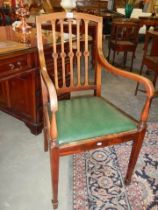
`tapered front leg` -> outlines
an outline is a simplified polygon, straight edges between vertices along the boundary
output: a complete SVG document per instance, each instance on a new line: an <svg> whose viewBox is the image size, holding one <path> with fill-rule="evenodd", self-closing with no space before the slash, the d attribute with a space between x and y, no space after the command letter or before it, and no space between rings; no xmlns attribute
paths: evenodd
<svg viewBox="0 0 158 210"><path fill-rule="evenodd" d="M52 186L53 200L52 198L53 207L54 209L58 208L58 190L59 174L59 151L58 147L53 145L55 143L52 143L50 150L50 158L51 172Z"/></svg>
<svg viewBox="0 0 158 210"><path fill-rule="evenodd" d="M125 184L130 184L132 175L137 161L138 159L139 154L141 149L145 134L146 130L147 129L143 129L136 140L134 140L131 153L129 162L126 176L125 180Z"/></svg>

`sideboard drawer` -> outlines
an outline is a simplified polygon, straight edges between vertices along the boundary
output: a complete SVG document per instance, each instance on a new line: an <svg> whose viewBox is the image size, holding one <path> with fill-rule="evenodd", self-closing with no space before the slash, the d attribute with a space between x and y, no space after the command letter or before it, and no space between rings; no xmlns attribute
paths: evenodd
<svg viewBox="0 0 158 210"><path fill-rule="evenodd" d="M34 67L33 63L35 62L32 62L32 58L31 54L25 54L27 55L17 56L13 58L5 59L0 62L0 75L3 74L8 74L13 72L14 71L23 71L27 69L33 68Z"/></svg>

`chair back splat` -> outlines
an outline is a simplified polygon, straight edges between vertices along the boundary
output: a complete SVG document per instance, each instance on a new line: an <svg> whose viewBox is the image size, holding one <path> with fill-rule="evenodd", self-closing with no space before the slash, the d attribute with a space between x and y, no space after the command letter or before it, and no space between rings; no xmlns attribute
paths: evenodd
<svg viewBox="0 0 158 210"><path fill-rule="evenodd" d="M90 90L88 89L94 90L99 94L99 86L98 81L100 82L99 77L98 80L95 78L96 74L94 74L94 78L89 78L89 71L92 71L89 67L91 64L90 59L90 55L91 47L90 42L92 38L89 34L90 27L93 27L93 30L100 30L98 38L96 35L95 43L97 43L97 48L101 48L102 31L100 25L102 24L102 20L100 17L89 15L84 15L84 19L76 13L73 13L74 17L70 18L66 18L66 12L64 18L62 13L58 13L58 17L53 19L50 13L50 21L46 23L49 24L52 30L49 35L52 39L52 45L53 53L52 51L54 78L55 87L58 94L68 92L80 90ZM45 22L45 19L42 15L41 18L39 16L37 25L39 49L43 52L43 47L42 36L39 35L42 34L42 26ZM60 65L62 67L62 71L59 75L58 69ZM43 62L42 67L43 69L46 68L46 63ZM42 60L44 61L44 55L40 54ZM69 82L65 77L71 76ZM95 68L95 73L99 67L96 65ZM101 77L98 70L97 76Z"/></svg>
<svg viewBox="0 0 158 210"><path fill-rule="evenodd" d="M102 49L102 18L100 17L82 13L69 13L61 12L38 16L36 19L37 33L37 39L40 65L42 96L43 100L44 142L44 148L46 152L49 148L50 156L51 176L53 196L53 208L58 208L58 192L59 170L59 159L61 156L73 154L89 150L121 143L129 141L133 141L133 145L128 166L125 182L130 183L132 175L143 141L146 129L146 123L152 96L153 98L154 89L152 83L147 79L141 76L117 68L108 63L103 54ZM145 86L146 92L146 100L138 121L121 111L121 107L117 107L113 105L101 96L101 72L106 70L121 77L141 83ZM75 92L75 97L72 97L71 92ZM64 96L64 100L57 100ZM52 50L51 55L47 52ZM89 36L93 33L93 37Z"/></svg>

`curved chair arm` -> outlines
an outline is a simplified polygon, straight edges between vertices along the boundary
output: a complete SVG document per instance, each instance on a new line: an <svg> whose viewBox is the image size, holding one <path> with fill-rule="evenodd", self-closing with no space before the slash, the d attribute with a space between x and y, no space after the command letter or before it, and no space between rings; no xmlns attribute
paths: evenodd
<svg viewBox="0 0 158 210"><path fill-rule="evenodd" d="M50 108L52 112L56 112L58 109L58 104L56 90L52 81L50 78L50 76L49 76L45 67L43 67L41 71L42 77L48 92L50 103Z"/></svg>
<svg viewBox="0 0 158 210"><path fill-rule="evenodd" d="M151 81L148 79L142 76L129 72L125 71L113 66L109 63L107 61L104 57L102 50L99 50L97 53L99 64L103 67L108 71L113 73L114 74L121 76L125 78L127 78L143 84L145 86L147 97L142 113L140 118L141 122L146 122L148 117L149 108L150 108L151 101L154 95L154 87Z"/></svg>
<svg viewBox="0 0 158 210"><path fill-rule="evenodd" d="M41 83L42 87L42 91L44 107L44 114L46 113L45 109L48 109L44 106L47 105L48 97L49 96L50 105L51 115L51 122L49 122L48 118L48 114L47 114L45 122L47 124L45 125L49 131L49 134L52 141L56 144L57 135L58 135L57 131L56 118L56 111L58 110L58 106L56 90L54 85L47 71L46 66L45 60L44 58L44 54L40 52L39 51L39 56L41 69L41 73L42 79L43 79Z"/></svg>

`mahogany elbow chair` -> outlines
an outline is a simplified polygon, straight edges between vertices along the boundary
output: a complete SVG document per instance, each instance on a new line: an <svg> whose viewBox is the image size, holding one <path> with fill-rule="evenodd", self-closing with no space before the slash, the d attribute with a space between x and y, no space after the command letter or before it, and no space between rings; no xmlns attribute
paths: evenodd
<svg viewBox="0 0 158 210"><path fill-rule="evenodd" d="M36 20L37 32L37 37L40 65L43 106L44 130L44 141L45 151L49 150L50 156L51 176L53 196L53 208L58 208L58 193L59 171L59 159L61 156L73 154L93 149L117 144L129 141L133 142L129 163L125 180L126 183L130 183L132 174L142 145L146 129L146 123L150 105L154 90L152 83L148 79L138 75L118 69L107 62L103 55L102 48L102 18L97 16L77 12L71 13L60 12L38 16ZM114 106L101 96L101 72L105 70L128 79L143 83L146 89L146 100L139 121L133 119L119 109ZM48 72L46 62L48 57L44 55L45 47L43 46L42 29L42 23L50 22L52 33L51 31L52 41L51 45L52 49L52 58L54 81L50 78L50 72ZM96 24L95 56L93 80L91 68L89 71L89 54L88 29L91 22ZM72 97L70 99L58 101L58 95L61 94L83 91L92 90L92 95L83 95ZM77 49L76 53L77 59L74 66L74 54L72 46L74 39L77 44ZM83 40L80 42L81 33L80 28L81 20L84 25L84 30L82 27L82 33L84 33L84 51L83 48ZM63 24L66 20L68 24L67 38L65 39L64 29ZM60 38L56 31L56 23L60 24ZM76 35L72 35L72 26L76 28ZM69 61L69 67L67 72L66 63L67 58ZM81 51L80 44L82 44L82 53ZM68 74L69 80L66 79Z"/></svg>

